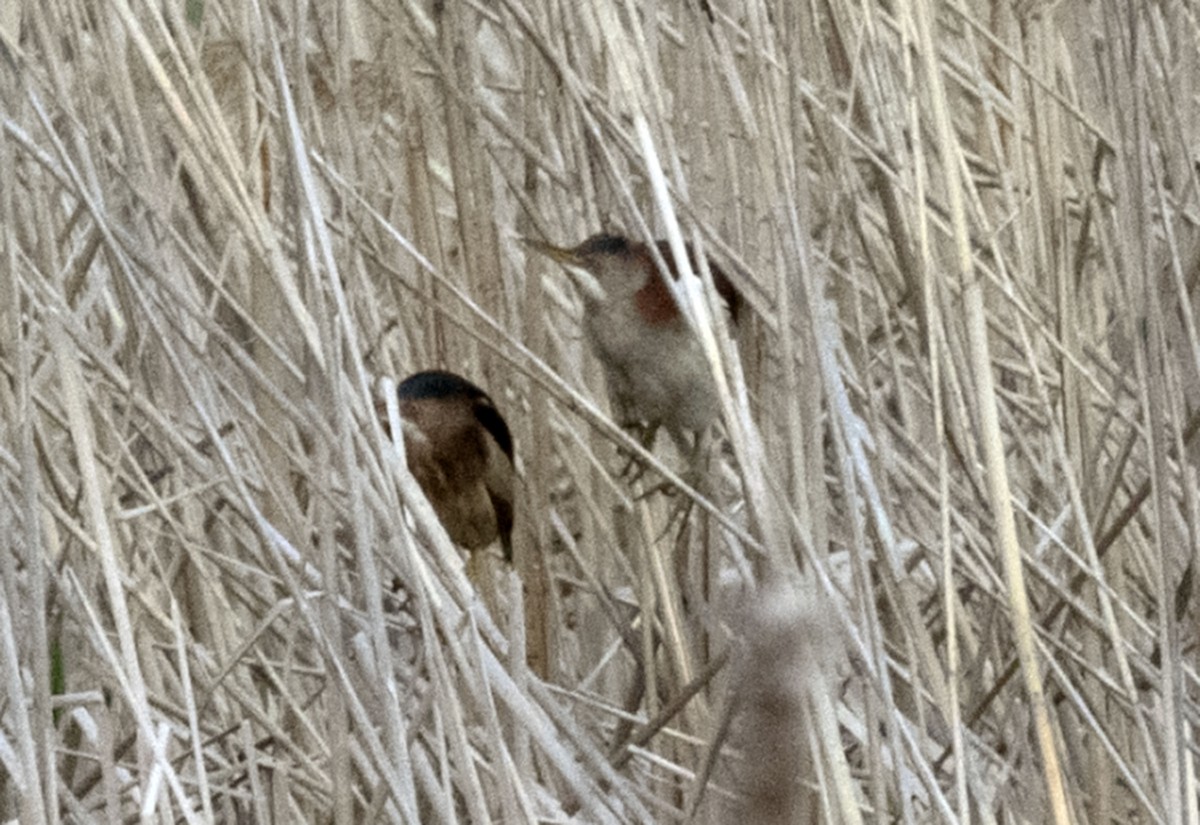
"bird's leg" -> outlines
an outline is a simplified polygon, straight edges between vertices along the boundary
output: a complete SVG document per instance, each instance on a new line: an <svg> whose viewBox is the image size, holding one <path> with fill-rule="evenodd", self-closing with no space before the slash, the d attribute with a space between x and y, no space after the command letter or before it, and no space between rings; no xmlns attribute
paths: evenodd
<svg viewBox="0 0 1200 825"><path fill-rule="evenodd" d="M659 426L657 422L635 421L624 421L621 426L630 433L646 451L652 452ZM626 463L616 477L627 480L631 485L642 478L647 468L637 455L618 447L618 453L626 455Z"/></svg>
<svg viewBox="0 0 1200 825"><path fill-rule="evenodd" d="M701 462L706 441L703 433L695 432L693 441L684 430L669 426L668 432L677 452L686 461L686 466L679 474L682 481L694 489L699 489L698 484L703 478ZM652 494L660 492L668 496L675 496L678 486L669 481L664 480L646 490L637 497L639 499L647 497ZM689 509L690 500L688 500L682 509L682 514L686 515Z"/></svg>
<svg viewBox="0 0 1200 825"><path fill-rule="evenodd" d="M646 667L643 657L637 655L634 675L621 706L627 713L618 723L614 731L609 752L609 761L615 761L624 751L632 735L637 711L640 707L645 694L646 684Z"/></svg>
<svg viewBox="0 0 1200 825"><path fill-rule="evenodd" d="M704 431L694 432L694 439L689 442L688 435L680 428L671 428L669 433L680 455L686 462L686 476L696 476L701 474L704 449L708 440Z"/></svg>

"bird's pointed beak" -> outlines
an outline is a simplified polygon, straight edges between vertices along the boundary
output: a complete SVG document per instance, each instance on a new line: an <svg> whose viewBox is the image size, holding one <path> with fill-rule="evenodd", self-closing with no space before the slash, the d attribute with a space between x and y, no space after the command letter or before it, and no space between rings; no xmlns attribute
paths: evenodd
<svg viewBox="0 0 1200 825"><path fill-rule="evenodd" d="M568 265L581 266L581 259L577 252L574 248L568 248L560 247L538 239L527 237L520 237L522 243L533 250L550 258L560 263Z"/></svg>
<svg viewBox="0 0 1200 825"><path fill-rule="evenodd" d="M553 245L541 240L527 237L521 237L522 243L531 249L563 265L575 286L585 298L603 303L607 296L604 289L596 278L587 268L584 260L578 253L576 248L566 248Z"/></svg>

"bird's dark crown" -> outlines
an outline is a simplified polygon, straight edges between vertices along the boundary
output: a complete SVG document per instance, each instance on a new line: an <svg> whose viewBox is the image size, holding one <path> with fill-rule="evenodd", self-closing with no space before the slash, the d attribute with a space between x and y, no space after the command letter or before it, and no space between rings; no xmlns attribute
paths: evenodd
<svg viewBox="0 0 1200 825"><path fill-rule="evenodd" d="M457 396L472 399L487 397L486 393L476 385L453 373L437 370L431 370L414 373L397 386L398 397L402 400L433 399Z"/></svg>
<svg viewBox="0 0 1200 825"><path fill-rule="evenodd" d="M471 403L476 419L493 437L501 449L511 460L513 456L513 439L505 421L488 395L475 384L453 373L437 370L430 370L417 373L407 378L398 385L397 394L400 401L413 401L460 398Z"/></svg>
<svg viewBox="0 0 1200 825"><path fill-rule="evenodd" d="M612 234L601 233L592 236L581 243L577 249L578 253L583 256L594 254L626 254L630 249L630 242L626 237Z"/></svg>

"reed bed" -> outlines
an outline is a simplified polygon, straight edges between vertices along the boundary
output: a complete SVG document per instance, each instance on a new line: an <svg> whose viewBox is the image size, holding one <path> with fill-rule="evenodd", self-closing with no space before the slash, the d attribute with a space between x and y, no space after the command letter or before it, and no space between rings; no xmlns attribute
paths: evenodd
<svg viewBox="0 0 1200 825"><path fill-rule="evenodd" d="M808 822L1199 823L1196 559L1200 544L1198 279L1200 26L1189 4L1096 2L552 2L244 3L227 0L49 0L0 6L0 675L0 822ZM733 278L746 302L737 325L727 325L705 280L687 282L685 308L718 376L724 423L692 463L663 442L648 453L613 420L602 374L580 333L580 303L561 270L527 253L520 236L571 244L602 228L692 243ZM521 481L514 567L483 556L470 580L376 412L403 375L437 365L485 386L514 429Z"/></svg>

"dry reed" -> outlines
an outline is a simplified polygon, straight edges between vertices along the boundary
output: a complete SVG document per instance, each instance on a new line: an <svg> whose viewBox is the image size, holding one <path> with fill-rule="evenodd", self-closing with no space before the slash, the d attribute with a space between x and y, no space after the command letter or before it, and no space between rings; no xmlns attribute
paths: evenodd
<svg viewBox="0 0 1200 825"><path fill-rule="evenodd" d="M314 4L49 0L0 6L0 529L0 822L92 822L1114 822L1200 823L1195 568L1200 529L1198 481L1200 189L1192 137L1200 128L1198 21L1187 4L929 2L427 2ZM603 227L700 246L734 278L748 305L736 328L723 323L705 271L682 294L719 382L725 427L701 468L662 448L651 456L611 420L601 374L579 333L579 305L560 273L515 242L522 235L572 243ZM480 595L374 414L392 379L431 365L458 370L487 388L513 424L522 477L516 572L491 563ZM648 469L637 479L618 474L629 453Z"/></svg>

